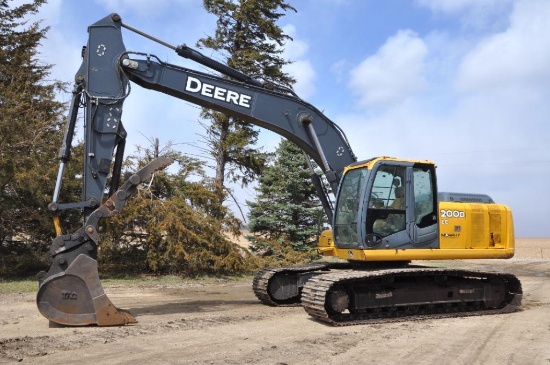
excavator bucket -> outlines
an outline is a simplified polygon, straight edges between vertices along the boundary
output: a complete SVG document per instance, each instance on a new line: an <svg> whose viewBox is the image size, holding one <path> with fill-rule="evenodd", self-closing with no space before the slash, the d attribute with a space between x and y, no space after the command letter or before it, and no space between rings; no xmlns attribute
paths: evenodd
<svg viewBox="0 0 550 365"><path fill-rule="evenodd" d="M97 227L100 219L114 216L120 213L130 197L134 194L139 184L150 180L155 172L171 164L173 160L167 157L158 157L133 175L113 194L99 207L88 216L84 225L73 234L58 235L54 240L50 248L52 263L48 272L39 279L39 288L37 296L37 305L41 314L52 322L60 325L77 326L92 325L105 326L124 325L137 322L134 316L127 311L116 308L107 296L100 282L97 263L97 251L100 239Z"/></svg>
<svg viewBox="0 0 550 365"><path fill-rule="evenodd" d="M50 277L40 283L37 299L37 305L40 313L54 323L71 326L96 325L101 326L124 325L138 322L130 312L116 308L105 293L100 281L97 266L97 261L87 255L81 254L75 259L65 271Z"/></svg>

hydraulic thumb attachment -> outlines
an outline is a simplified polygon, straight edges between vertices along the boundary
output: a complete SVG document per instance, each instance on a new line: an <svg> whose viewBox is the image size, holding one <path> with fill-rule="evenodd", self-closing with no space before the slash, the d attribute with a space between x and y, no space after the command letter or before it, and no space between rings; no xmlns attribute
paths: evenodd
<svg viewBox="0 0 550 365"><path fill-rule="evenodd" d="M37 305L41 314L52 322L63 325L78 326L94 324L100 326L123 325L137 322L134 316L129 312L116 308L109 299L103 289L99 277L97 265L97 251L99 243L99 236L97 228L99 219L118 215L128 200L136 191L139 184L150 180L154 172L171 164L173 160L167 157L159 157L133 175L112 195L88 217L84 225L73 234L61 235L55 238L50 248L50 255L54 259L47 273L41 272L39 280L39 290L37 296Z"/></svg>

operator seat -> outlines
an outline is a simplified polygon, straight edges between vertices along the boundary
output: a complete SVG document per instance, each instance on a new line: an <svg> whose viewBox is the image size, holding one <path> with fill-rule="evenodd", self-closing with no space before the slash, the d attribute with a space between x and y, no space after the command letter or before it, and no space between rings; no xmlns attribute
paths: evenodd
<svg viewBox="0 0 550 365"><path fill-rule="evenodd" d="M405 209L405 201L404 197L405 197L404 191L404 187L400 186L399 187L395 187L395 198L391 205L389 206L393 209Z"/></svg>

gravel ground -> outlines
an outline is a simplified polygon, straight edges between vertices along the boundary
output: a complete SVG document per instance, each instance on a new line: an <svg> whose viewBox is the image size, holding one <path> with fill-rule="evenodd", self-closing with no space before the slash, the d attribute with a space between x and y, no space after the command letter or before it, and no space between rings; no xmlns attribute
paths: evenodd
<svg viewBox="0 0 550 365"><path fill-rule="evenodd" d="M0 295L0 363L58 364L63 363L96 364L263 364L401 364L406 363L441 364L550 364L550 239L517 239L517 256L510 260L475 260L432 263L438 265L514 273L522 282L524 293L522 310L511 314L489 316L439 319L344 327L331 327L311 319L301 307L277 308L261 305L252 293L251 283L243 281L224 281L205 284L184 282L177 284L145 288L107 287L106 291L115 305L133 311L140 323L123 327L50 328L47 320L37 312L34 293Z"/></svg>

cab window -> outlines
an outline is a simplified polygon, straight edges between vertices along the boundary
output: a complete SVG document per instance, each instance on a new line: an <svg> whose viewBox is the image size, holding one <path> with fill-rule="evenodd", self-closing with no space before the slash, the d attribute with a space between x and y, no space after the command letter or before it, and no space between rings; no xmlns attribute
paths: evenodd
<svg viewBox="0 0 550 365"><path fill-rule="evenodd" d="M415 212L415 222L419 228L424 228L437 222L435 214L436 210L436 201L434 198L434 176L432 168L421 167L414 167L413 169Z"/></svg>
<svg viewBox="0 0 550 365"><path fill-rule="evenodd" d="M334 230L335 239L339 246L358 246L357 229L358 210L361 193L361 188L367 174L367 168L359 168L347 172L342 179L341 185L336 208Z"/></svg>
<svg viewBox="0 0 550 365"><path fill-rule="evenodd" d="M405 177L405 167L401 166L388 165L379 167L376 173L369 199L369 210L367 222L367 233L374 233L383 237L387 236L405 229L406 219L406 200Z"/></svg>

